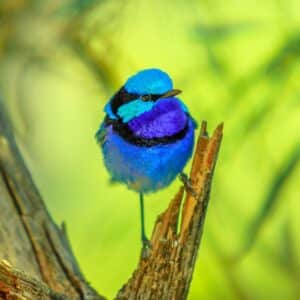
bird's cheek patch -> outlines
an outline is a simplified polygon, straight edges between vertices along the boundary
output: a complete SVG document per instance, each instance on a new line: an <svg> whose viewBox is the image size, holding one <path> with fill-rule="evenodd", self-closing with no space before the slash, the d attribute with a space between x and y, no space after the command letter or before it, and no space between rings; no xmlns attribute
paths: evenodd
<svg viewBox="0 0 300 300"><path fill-rule="evenodd" d="M110 119L117 119L117 118L112 111L110 102L106 104L104 110L105 114L106 112L107 114L108 115Z"/></svg>
<svg viewBox="0 0 300 300"><path fill-rule="evenodd" d="M152 109L154 105L154 103L150 101L149 102L145 102L139 99L132 101L119 107L117 113L124 123L126 123L136 117Z"/></svg>

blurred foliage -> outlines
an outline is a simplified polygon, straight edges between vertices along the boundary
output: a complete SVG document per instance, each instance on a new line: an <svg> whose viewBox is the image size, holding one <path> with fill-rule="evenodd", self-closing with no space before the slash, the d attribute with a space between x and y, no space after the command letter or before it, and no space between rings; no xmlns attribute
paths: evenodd
<svg viewBox="0 0 300 300"><path fill-rule="evenodd" d="M71 241L86 276L97 289L112 298L134 269L139 255L139 213L137 196L120 185L110 185L94 135L103 116L103 106L115 90L134 72L145 67L158 67L170 72L176 87L184 91L182 96L196 120L206 119L211 129L220 121L225 121L225 136L216 172L202 247L192 285L189 299L287 299L300 299L300 205L299 198L300 78L300 4L298 0L228 1L173 1L43 0L0 0L0 92L5 98L13 119L18 139L34 177L55 220L67 222ZM149 232L157 215L165 208L178 187L178 181L166 190L146 197L147 228Z"/></svg>

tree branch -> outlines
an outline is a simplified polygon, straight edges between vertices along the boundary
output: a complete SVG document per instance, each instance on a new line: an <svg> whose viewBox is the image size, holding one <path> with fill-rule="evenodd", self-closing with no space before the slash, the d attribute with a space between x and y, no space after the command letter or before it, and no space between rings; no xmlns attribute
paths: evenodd
<svg viewBox="0 0 300 300"><path fill-rule="evenodd" d="M68 300L65 295L57 294L50 290L48 286L24 273L15 269L6 261L2 260L0 263L0 299L8 299L21 300L28 299L51 300Z"/></svg>
<svg viewBox="0 0 300 300"><path fill-rule="evenodd" d="M203 231L204 221L209 200L209 195L213 173L216 162L219 149L221 143L223 124L219 125L210 139L206 130L206 123L203 121L193 161L190 175L194 191L198 197L193 196L194 193L187 192L184 202L182 213L182 222L178 225L181 204L183 201L184 190L182 186L179 191L170 204L166 211L158 217L153 231L151 240L152 248L146 258L143 254L137 268L130 279L118 293L117 299L141 299L145 300L156 299L186 299L191 281ZM179 226L180 228L179 232L176 231Z"/></svg>
<svg viewBox="0 0 300 300"><path fill-rule="evenodd" d="M65 227L60 228L55 224L47 211L39 193L34 184L28 170L25 165L18 148L14 139L10 122L5 111L3 103L0 100L0 253L2 257L19 270L26 270L28 277L34 277L48 285L53 292L65 295L74 299L102 299L86 282L82 275L70 248L66 235ZM27 298L32 300L41 298ZM5 293L0 288L0 293Z"/></svg>

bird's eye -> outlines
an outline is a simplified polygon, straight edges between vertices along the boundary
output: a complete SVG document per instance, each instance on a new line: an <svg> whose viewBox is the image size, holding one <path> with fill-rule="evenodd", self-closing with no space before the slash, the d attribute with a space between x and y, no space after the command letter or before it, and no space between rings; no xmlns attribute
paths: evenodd
<svg viewBox="0 0 300 300"><path fill-rule="evenodd" d="M140 98L144 101L150 101L151 99L151 95L144 95Z"/></svg>

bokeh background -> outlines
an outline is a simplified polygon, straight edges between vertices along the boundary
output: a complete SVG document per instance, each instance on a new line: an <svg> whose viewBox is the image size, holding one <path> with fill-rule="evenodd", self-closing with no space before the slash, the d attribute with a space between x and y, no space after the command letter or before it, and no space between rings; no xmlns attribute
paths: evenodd
<svg viewBox="0 0 300 300"><path fill-rule="evenodd" d="M95 0L0 0L0 91L5 100L13 120L17 138L39 188L52 215L58 223L66 221L72 245L86 277L100 292L111 299L134 270L140 254L138 196L120 185L110 185L94 135L103 117L103 105L130 75L143 68L154 67L162 68L172 76L176 87L183 90L182 98L198 121L207 119L210 131L221 121L225 121L225 135L214 180L204 237L191 288L189 300L242 299L300 299L300 52L300 0L228 0L153 1L139 0L115 1ZM156 217L165 207L180 185L176 181L170 188L146 198L147 230L149 235Z"/></svg>

